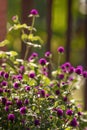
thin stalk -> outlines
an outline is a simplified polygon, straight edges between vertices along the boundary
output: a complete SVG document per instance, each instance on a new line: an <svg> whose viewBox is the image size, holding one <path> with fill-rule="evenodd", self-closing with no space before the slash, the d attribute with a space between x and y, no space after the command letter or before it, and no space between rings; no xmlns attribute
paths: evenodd
<svg viewBox="0 0 87 130"><path fill-rule="evenodd" d="M30 46L28 45L27 45L25 54L24 59L25 60L26 60L28 55ZM35 22L35 16L33 16L32 23L31 27L30 34L32 34L33 27Z"/></svg>

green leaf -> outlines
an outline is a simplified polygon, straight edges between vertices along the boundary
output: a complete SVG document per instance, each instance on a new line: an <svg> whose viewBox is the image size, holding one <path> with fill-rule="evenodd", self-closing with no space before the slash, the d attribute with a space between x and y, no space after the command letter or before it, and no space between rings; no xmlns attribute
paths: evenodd
<svg viewBox="0 0 87 130"><path fill-rule="evenodd" d="M38 41L42 44L43 44L43 40L38 36L34 36L33 34L30 34L28 37L29 40L33 42L34 41Z"/></svg>
<svg viewBox="0 0 87 130"><path fill-rule="evenodd" d="M4 58L6 55L6 53L2 51L0 51L0 58Z"/></svg>
<svg viewBox="0 0 87 130"><path fill-rule="evenodd" d="M5 41L0 42L0 47L2 47L10 43L9 42L8 40L3 40Z"/></svg>
<svg viewBox="0 0 87 130"><path fill-rule="evenodd" d="M9 51L11 52L6 52L6 54L12 56L10 57L14 57L18 55L17 52L13 51Z"/></svg>

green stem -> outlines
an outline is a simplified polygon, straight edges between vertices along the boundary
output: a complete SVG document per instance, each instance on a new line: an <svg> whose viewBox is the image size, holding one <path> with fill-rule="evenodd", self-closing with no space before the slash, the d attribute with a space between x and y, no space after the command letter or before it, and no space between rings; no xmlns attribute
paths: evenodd
<svg viewBox="0 0 87 130"><path fill-rule="evenodd" d="M29 52L30 47L31 46L27 45L25 54L24 59L25 60L26 60ZM33 16L32 23L31 27L30 34L32 34L33 28L35 21L35 16Z"/></svg>

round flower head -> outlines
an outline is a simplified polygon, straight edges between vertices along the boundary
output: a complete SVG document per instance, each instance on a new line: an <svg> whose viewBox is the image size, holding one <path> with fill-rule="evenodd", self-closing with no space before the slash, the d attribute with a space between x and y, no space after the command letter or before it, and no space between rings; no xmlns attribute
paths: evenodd
<svg viewBox="0 0 87 130"><path fill-rule="evenodd" d="M52 55L48 50L45 54L45 57L50 58Z"/></svg>
<svg viewBox="0 0 87 130"><path fill-rule="evenodd" d="M30 79L31 78L35 78L35 72L33 71L32 70L29 74Z"/></svg>
<svg viewBox="0 0 87 130"><path fill-rule="evenodd" d="M18 107L21 107L22 105L22 100L17 100L16 103Z"/></svg>
<svg viewBox="0 0 87 130"><path fill-rule="evenodd" d="M40 123L38 119L34 120L34 122L35 126L40 125Z"/></svg>
<svg viewBox="0 0 87 130"><path fill-rule="evenodd" d="M78 67L75 69L75 73L79 74L78 75L82 74L82 68Z"/></svg>
<svg viewBox="0 0 87 130"><path fill-rule="evenodd" d="M4 108L7 113L9 110L9 106L5 106L5 108Z"/></svg>
<svg viewBox="0 0 87 130"><path fill-rule="evenodd" d="M24 106L20 108L20 112L23 116L26 112L26 107Z"/></svg>
<svg viewBox="0 0 87 130"><path fill-rule="evenodd" d="M6 78L6 80L9 76L9 74L8 73L4 73L4 78Z"/></svg>
<svg viewBox="0 0 87 130"><path fill-rule="evenodd" d="M70 62L67 62L64 64L66 68L69 68L71 66Z"/></svg>
<svg viewBox="0 0 87 130"><path fill-rule="evenodd" d="M61 109L57 109L57 114L58 116L62 116L63 114L63 110Z"/></svg>
<svg viewBox="0 0 87 130"><path fill-rule="evenodd" d="M7 86L8 83L6 81L2 81L1 84L3 86Z"/></svg>
<svg viewBox="0 0 87 130"><path fill-rule="evenodd" d="M32 9L30 12L31 15L38 15L38 11L36 9Z"/></svg>
<svg viewBox="0 0 87 130"><path fill-rule="evenodd" d="M64 47L60 47L62 46L58 47L57 51L60 53L64 53Z"/></svg>
<svg viewBox="0 0 87 130"><path fill-rule="evenodd" d="M58 91L57 89L55 93L57 94L55 95L57 95L61 94L60 93L59 89Z"/></svg>
<svg viewBox="0 0 87 130"><path fill-rule="evenodd" d="M60 74L59 73L58 78L62 80L64 78L64 74Z"/></svg>
<svg viewBox="0 0 87 130"><path fill-rule="evenodd" d="M66 111L67 116L68 114L70 117L73 113L73 111L69 109Z"/></svg>
<svg viewBox="0 0 87 130"><path fill-rule="evenodd" d="M30 86L26 86L25 89L26 91L30 91Z"/></svg>
<svg viewBox="0 0 87 130"><path fill-rule="evenodd" d="M0 87L0 93L4 92L3 91L2 87L1 89Z"/></svg>
<svg viewBox="0 0 87 130"><path fill-rule="evenodd" d="M15 89L18 89L19 85L19 83L15 82L13 86L14 86Z"/></svg>
<svg viewBox="0 0 87 130"><path fill-rule="evenodd" d="M39 56L38 55L36 52L33 52L32 54L32 58L33 56L34 58Z"/></svg>
<svg viewBox="0 0 87 130"><path fill-rule="evenodd" d="M73 118L71 122L70 121L70 125L73 127L76 127L78 125L77 120L76 118Z"/></svg>
<svg viewBox="0 0 87 130"><path fill-rule="evenodd" d="M87 71L84 71L82 74L84 78L87 78Z"/></svg>
<svg viewBox="0 0 87 130"><path fill-rule="evenodd" d="M13 121L15 120L15 115L13 114L9 114L8 116L8 120Z"/></svg>
<svg viewBox="0 0 87 130"><path fill-rule="evenodd" d="M39 61L39 64L43 65L42 66L46 65L47 62L45 58L41 58Z"/></svg>

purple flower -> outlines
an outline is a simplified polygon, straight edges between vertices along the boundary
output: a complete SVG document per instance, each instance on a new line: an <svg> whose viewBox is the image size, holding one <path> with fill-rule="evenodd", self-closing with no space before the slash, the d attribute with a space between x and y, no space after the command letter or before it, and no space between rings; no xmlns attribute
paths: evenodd
<svg viewBox="0 0 87 130"><path fill-rule="evenodd" d="M30 91L30 86L26 86L25 89L26 91Z"/></svg>
<svg viewBox="0 0 87 130"><path fill-rule="evenodd" d="M78 125L77 120L76 118L73 118L71 122L70 121L70 125L73 127L76 127Z"/></svg>
<svg viewBox="0 0 87 130"><path fill-rule="evenodd" d="M28 76L31 78L35 78L35 72L33 71L31 71Z"/></svg>
<svg viewBox="0 0 87 130"><path fill-rule="evenodd" d="M18 89L19 87L19 83L15 82L13 86L14 86L15 89Z"/></svg>
<svg viewBox="0 0 87 130"><path fill-rule="evenodd" d="M7 86L8 83L6 81L2 81L1 84L3 86Z"/></svg>
<svg viewBox="0 0 87 130"><path fill-rule="evenodd" d="M12 22L13 21L17 20L17 16L13 16L12 18Z"/></svg>
<svg viewBox="0 0 87 130"><path fill-rule="evenodd" d="M41 97L45 97L45 90L40 90L40 95Z"/></svg>
<svg viewBox="0 0 87 130"><path fill-rule="evenodd" d="M33 52L32 55L32 57L36 58L37 56L38 58L38 54L35 52Z"/></svg>
<svg viewBox="0 0 87 130"><path fill-rule="evenodd" d="M6 106L12 105L12 102L11 101L7 101L6 104Z"/></svg>
<svg viewBox="0 0 87 130"><path fill-rule="evenodd" d="M59 89L58 91L57 89L55 93L57 94L55 95L57 95L61 94L60 93Z"/></svg>
<svg viewBox="0 0 87 130"><path fill-rule="evenodd" d="M63 114L63 110L59 108L58 110L57 108L57 114L58 116L62 116Z"/></svg>
<svg viewBox="0 0 87 130"><path fill-rule="evenodd" d="M40 121L37 119L35 119L34 122L35 126L40 125Z"/></svg>
<svg viewBox="0 0 87 130"><path fill-rule="evenodd" d="M20 65L19 71L20 73L24 73L25 69L26 68L22 65L21 67Z"/></svg>
<svg viewBox="0 0 87 130"><path fill-rule="evenodd" d="M2 87L1 89L0 87L0 93L4 92L3 91Z"/></svg>
<svg viewBox="0 0 87 130"><path fill-rule="evenodd" d="M41 58L39 61L39 64L43 65L42 66L46 65L47 62L45 58Z"/></svg>
<svg viewBox="0 0 87 130"><path fill-rule="evenodd" d="M38 11L36 9L32 9L30 12L30 14L34 15L38 15Z"/></svg>
<svg viewBox="0 0 87 130"><path fill-rule="evenodd" d="M24 100L24 104L28 105L29 101L30 100L26 99Z"/></svg>
<svg viewBox="0 0 87 130"><path fill-rule="evenodd" d="M77 73L79 75L83 74L82 73L82 68L78 67L75 69L75 73Z"/></svg>
<svg viewBox="0 0 87 130"><path fill-rule="evenodd" d="M5 108L4 108L7 113L9 110L9 106L5 106Z"/></svg>
<svg viewBox="0 0 87 130"><path fill-rule="evenodd" d="M19 80L23 80L21 79L23 78L21 74L19 74L18 76L17 74L17 79Z"/></svg>
<svg viewBox="0 0 87 130"><path fill-rule="evenodd" d="M0 76L3 76L4 75L4 71L0 71Z"/></svg>
<svg viewBox="0 0 87 130"><path fill-rule="evenodd" d="M18 107L21 107L22 105L22 100L17 100L16 102Z"/></svg>
<svg viewBox="0 0 87 130"><path fill-rule="evenodd" d="M63 99L66 103L67 100L67 97L65 96L64 95Z"/></svg>
<svg viewBox="0 0 87 130"><path fill-rule="evenodd" d="M8 116L8 120L13 121L15 120L15 115L13 114L9 114Z"/></svg>
<svg viewBox="0 0 87 130"><path fill-rule="evenodd" d="M58 75L59 79L63 80L62 79L64 78L64 74L60 74Z"/></svg>
<svg viewBox="0 0 87 130"><path fill-rule="evenodd" d="M26 108L25 106L24 106L20 108L20 112L23 116L25 114L27 109Z"/></svg>
<svg viewBox="0 0 87 130"><path fill-rule="evenodd" d="M73 73L75 70L75 68L71 66L69 69L69 73Z"/></svg>
<svg viewBox="0 0 87 130"><path fill-rule="evenodd" d="M70 62L67 62L63 65L66 65L64 66L68 68L71 67L71 66Z"/></svg>
<svg viewBox="0 0 87 130"><path fill-rule="evenodd" d="M8 73L4 73L4 78L8 79L9 75Z"/></svg>
<svg viewBox="0 0 87 130"><path fill-rule="evenodd" d="M60 47L62 46L58 47L57 51L60 53L64 53L64 47Z"/></svg>
<svg viewBox="0 0 87 130"><path fill-rule="evenodd" d="M67 116L68 114L70 117L73 113L73 111L69 109L66 111Z"/></svg>
<svg viewBox="0 0 87 130"><path fill-rule="evenodd" d="M48 50L45 54L45 57L50 58L52 56L50 52Z"/></svg>
<svg viewBox="0 0 87 130"><path fill-rule="evenodd" d="M7 100L4 96L2 99L2 103L5 105Z"/></svg>
<svg viewBox="0 0 87 130"><path fill-rule="evenodd" d="M87 71L83 71L82 75L83 75L84 78L87 78Z"/></svg>

